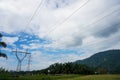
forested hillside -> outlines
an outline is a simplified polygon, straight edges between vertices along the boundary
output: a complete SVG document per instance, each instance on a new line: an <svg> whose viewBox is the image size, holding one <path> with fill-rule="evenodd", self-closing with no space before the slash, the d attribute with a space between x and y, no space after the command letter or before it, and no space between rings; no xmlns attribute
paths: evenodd
<svg viewBox="0 0 120 80"><path fill-rule="evenodd" d="M80 64L85 64L89 66L90 67L96 68L97 69L101 69L109 73L120 73L120 50L107 50L109 51L105 51L97 53L90 57L82 60L75 61L75 63Z"/></svg>

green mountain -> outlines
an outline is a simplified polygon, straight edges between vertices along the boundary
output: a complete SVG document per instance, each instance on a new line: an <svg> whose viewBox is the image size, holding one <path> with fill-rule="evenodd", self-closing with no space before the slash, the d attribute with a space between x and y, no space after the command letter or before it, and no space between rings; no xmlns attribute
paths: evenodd
<svg viewBox="0 0 120 80"><path fill-rule="evenodd" d="M100 69L105 71L109 73L120 73L120 50L107 50L109 51L105 51L97 53L88 58L82 60L78 60L73 63L82 64L84 64L88 66L93 68L97 69L101 70Z"/></svg>

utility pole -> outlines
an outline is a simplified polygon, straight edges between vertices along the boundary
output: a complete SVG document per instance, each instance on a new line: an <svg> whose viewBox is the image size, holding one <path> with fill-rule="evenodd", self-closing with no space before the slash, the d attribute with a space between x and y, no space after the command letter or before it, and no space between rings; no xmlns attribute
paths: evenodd
<svg viewBox="0 0 120 80"><path fill-rule="evenodd" d="M31 54L27 52L29 50L26 50L26 52L20 51L19 51L16 49L17 50L11 52L14 52L16 57L18 61L18 63L16 71L19 71L17 72L21 71L21 64L23 60L24 60L27 55L27 54ZM18 55L18 53L25 53L22 55L24 56L20 58Z"/></svg>

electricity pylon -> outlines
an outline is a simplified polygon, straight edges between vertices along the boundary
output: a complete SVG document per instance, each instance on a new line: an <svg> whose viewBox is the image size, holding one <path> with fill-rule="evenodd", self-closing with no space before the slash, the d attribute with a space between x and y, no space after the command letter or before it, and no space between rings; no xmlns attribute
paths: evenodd
<svg viewBox="0 0 120 80"><path fill-rule="evenodd" d="M27 52L29 50L26 50L26 52L18 51L17 49L14 51L11 52L15 52L16 57L18 61L18 63L16 71L19 71L17 72L21 71L21 64L23 60L24 60L27 55L27 54L31 54ZM18 53L24 53L22 58L21 59L18 55Z"/></svg>
<svg viewBox="0 0 120 80"><path fill-rule="evenodd" d="M27 71L30 71L30 67L31 61L31 53L28 58L28 62Z"/></svg>

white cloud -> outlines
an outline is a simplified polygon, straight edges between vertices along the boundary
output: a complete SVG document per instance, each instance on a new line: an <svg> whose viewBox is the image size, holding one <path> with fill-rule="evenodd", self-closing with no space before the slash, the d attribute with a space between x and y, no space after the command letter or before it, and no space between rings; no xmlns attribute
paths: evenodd
<svg viewBox="0 0 120 80"><path fill-rule="evenodd" d="M29 44L21 44L20 46L24 49L32 49L30 50L34 49L38 49L41 48L42 45L38 43L31 43Z"/></svg>
<svg viewBox="0 0 120 80"><path fill-rule="evenodd" d="M119 7L120 1L118 0L89 0L89 2L71 17L67 20L64 21L69 15L85 3L88 0L64 0L66 2L62 2L63 0L44 0L42 6L34 17L30 24L26 26L26 25L34 12L36 7L37 7L41 0L0 0L0 31L2 31L8 33L18 33L22 31L25 32L39 36L39 38L43 38L47 39L52 42L48 44L39 44L35 41L31 41L31 44L25 45L20 45L24 48L30 48L34 49L42 47L41 46L47 49L48 48L57 49L55 48L64 49L72 49L77 48L78 52L80 48L87 49L88 49L88 53L87 51L79 57L79 55L75 54L59 54L60 57L56 58L55 55L43 55L43 53L39 53L37 52L36 56L33 57L37 60L33 60L38 62L36 63L38 64L33 64L33 68L37 65L39 69L39 66L43 66L40 68L42 68L49 65L50 64L58 61L59 62L69 61L73 61L76 59L82 59L87 57L91 55L94 53L104 49L105 50L109 49L118 48L120 47L118 43L119 43L119 37L120 31L119 24L116 30L112 25L116 23L119 23L120 19L120 10L119 12L120 7L120 5ZM9 44L12 44L18 40L17 36L13 38L12 38L7 37L2 39ZM51 60L55 58L57 59L53 60ZM69 57L64 57L64 56L68 56ZM113 31L114 28L115 30ZM107 36L104 35L106 34ZM42 60L41 58L42 55ZM61 59L64 58L63 60Z"/></svg>
<svg viewBox="0 0 120 80"><path fill-rule="evenodd" d="M6 42L6 44L13 45L17 40L18 42L18 37L4 37L3 36L2 41Z"/></svg>

